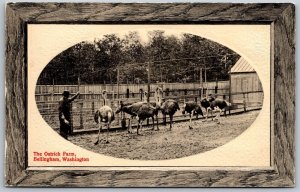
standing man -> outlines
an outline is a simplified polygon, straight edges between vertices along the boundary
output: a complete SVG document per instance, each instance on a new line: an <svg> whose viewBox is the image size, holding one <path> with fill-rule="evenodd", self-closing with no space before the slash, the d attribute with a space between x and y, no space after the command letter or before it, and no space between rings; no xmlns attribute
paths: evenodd
<svg viewBox="0 0 300 192"><path fill-rule="evenodd" d="M60 135L66 139L68 138L68 136L71 132L71 126L70 122L71 120L71 116L70 112L71 102L75 100L79 94L79 92L76 93L73 97L69 98L70 94L71 93L67 90L65 90L62 95L64 96L59 100L59 112L60 130Z"/></svg>

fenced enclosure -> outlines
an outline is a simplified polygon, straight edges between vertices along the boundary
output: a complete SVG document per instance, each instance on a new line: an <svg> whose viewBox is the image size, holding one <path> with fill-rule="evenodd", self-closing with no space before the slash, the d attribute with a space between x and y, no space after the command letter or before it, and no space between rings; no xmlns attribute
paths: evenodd
<svg viewBox="0 0 300 192"><path fill-rule="evenodd" d="M119 105L121 100L125 103L132 103L146 100L145 96L143 92L147 89L147 84L122 84L118 86L114 84L100 85L37 85L35 96L38 108L45 121L54 129L59 129L58 112L58 102L62 95L61 95L64 90L69 90L71 95L75 93L79 90L80 94L76 100L72 102L71 113L71 124L74 132L86 131L98 129L94 120L94 114L97 109L104 105L101 94L103 90L107 90L107 96L106 105L108 105L115 111ZM248 110L259 109L262 107L263 91L254 91L248 90L244 92L231 92L229 81L221 81L219 82L207 82L204 87L200 87L199 83L163 83L151 84L149 98L151 102L155 102L154 95L154 91L158 85L163 88L163 95L165 99L174 99L178 102L181 109L182 109L184 102L195 101L199 103L201 98L211 94L229 101L234 101L232 109L229 113L244 112ZM116 114L116 118L112 124L112 128L120 128L122 119L127 119L129 116L123 113L119 114ZM177 111L174 116L174 122L188 120L188 117L183 115L181 111ZM163 123L162 115L159 113L159 123ZM231 100L235 97L243 98L241 100ZM253 103L253 97L261 98ZM150 121L144 121L145 125ZM128 125L128 119L126 121L126 125ZM132 123L135 125L136 121Z"/></svg>
<svg viewBox="0 0 300 192"><path fill-rule="evenodd" d="M144 91L147 91L147 84L97 84L93 85L36 85L35 95L36 101L58 101L61 97L61 95L64 90L68 90L72 93L80 92L80 98L89 100L90 99L101 99L101 95L103 90L107 90L107 98L113 100L117 99L140 98ZM184 93L189 94L194 94L201 89L201 85L198 83L156 83L150 85L150 97L154 97L154 91L158 85L162 88L167 96L175 96L180 95ZM229 81L220 81L218 82L207 82L205 87L207 87L209 93L215 93L215 87L217 87L219 93L225 93L229 88Z"/></svg>

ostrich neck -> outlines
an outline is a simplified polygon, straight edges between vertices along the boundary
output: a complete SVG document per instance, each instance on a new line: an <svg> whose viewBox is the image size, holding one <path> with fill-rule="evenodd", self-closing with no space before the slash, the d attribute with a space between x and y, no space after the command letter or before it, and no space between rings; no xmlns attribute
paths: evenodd
<svg viewBox="0 0 300 192"><path fill-rule="evenodd" d="M157 105L160 106L162 105L162 95L161 94L157 94L155 98L156 102Z"/></svg>
<svg viewBox="0 0 300 192"><path fill-rule="evenodd" d="M106 104L106 96L103 95L103 101L105 107Z"/></svg>

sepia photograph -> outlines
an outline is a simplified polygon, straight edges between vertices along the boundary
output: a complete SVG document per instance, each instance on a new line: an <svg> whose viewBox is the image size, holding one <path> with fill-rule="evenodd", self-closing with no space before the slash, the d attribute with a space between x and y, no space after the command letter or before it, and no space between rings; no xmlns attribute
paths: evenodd
<svg viewBox="0 0 300 192"><path fill-rule="evenodd" d="M137 31L129 31L123 34L110 33L90 41L79 42L56 56L47 64L39 76L35 91L35 100L40 113L49 126L61 136L76 145L94 152L118 158L148 160L159 160L179 158L205 152L223 145L243 133L255 120L261 109L263 101L263 92L260 80L256 72L249 62L237 53L218 43L190 33L167 33L163 30L146 30L141 34Z"/></svg>
<svg viewBox="0 0 300 192"><path fill-rule="evenodd" d="M29 90L29 125L28 134L30 138L28 161L30 166L70 166L74 163L79 166L131 166L135 167L152 166L190 167L221 166L270 166L270 137L270 77L270 27L266 25L245 26L241 25L80 25L64 25L30 24L28 28ZM249 29L256 30L252 44L244 36ZM238 47L246 43L250 46L249 54ZM42 142L43 134L47 135L48 142L46 147ZM239 38L229 37L223 33L236 33ZM255 152L257 158L242 158ZM246 135L253 130L255 141ZM251 54L262 56L251 60ZM231 47L237 40L240 45ZM56 149L60 144L66 148ZM232 153L237 157L232 161ZM67 42L63 49L59 47ZM225 154L228 158L222 158ZM137 166L136 161L140 161Z"/></svg>

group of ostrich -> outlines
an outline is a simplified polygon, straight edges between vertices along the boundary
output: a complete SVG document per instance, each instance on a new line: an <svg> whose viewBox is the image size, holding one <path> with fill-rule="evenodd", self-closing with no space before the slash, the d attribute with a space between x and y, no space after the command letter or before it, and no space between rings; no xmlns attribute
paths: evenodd
<svg viewBox="0 0 300 192"><path fill-rule="evenodd" d="M137 135L139 135L139 129L141 129L144 120L151 118L153 123L152 126L152 130L155 130L154 119L156 119L156 130L159 130L158 123L158 115L160 110L163 116L163 121L166 126L166 116L168 115L170 119L170 130L172 129L173 119L174 114L180 109L178 102L176 100L170 99L164 100L163 95L163 91L161 87L157 87L155 91L155 102L151 102L143 101L132 103L125 103L121 100L119 106L116 111L113 111L111 107L106 104L106 98L107 92L103 90L102 96L104 101L104 105L98 109L95 113L94 118L95 122L99 125L99 130L97 138L95 145L99 144L100 135L102 128L102 124L106 124L107 126L106 143L109 143L108 138L109 131L110 125L115 118L115 113L117 114L121 112L130 115L128 129L128 133L132 133L132 121L135 117L138 121L137 130ZM219 118L223 110L226 116L226 109L232 105L225 100L209 96L209 98L203 98L200 102L200 104L194 101L184 102L182 114L189 114L189 129L193 129L192 126L192 116L196 116L201 115L204 117L202 110L203 107L206 112L206 116L204 121L206 121L208 117L209 112L211 112L212 120L216 120L219 125ZM213 117L213 111L218 112L214 119ZM145 98L148 93L144 92Z"/></svg>

